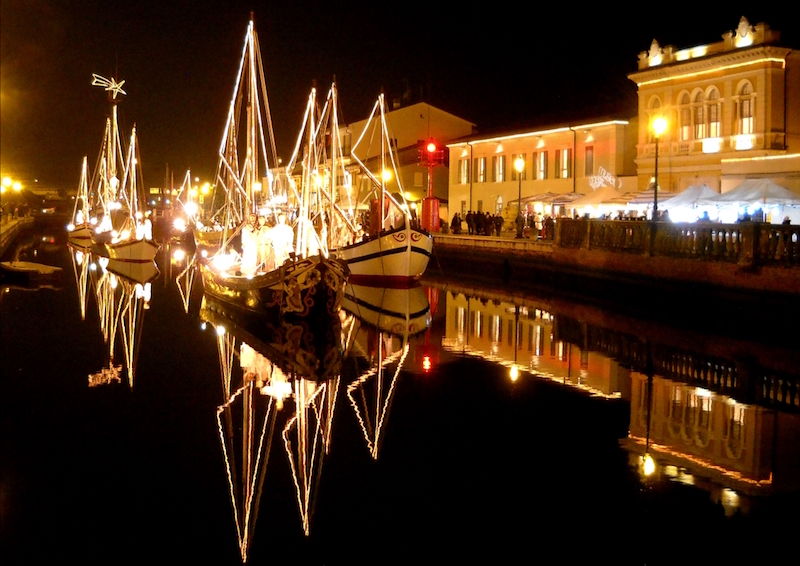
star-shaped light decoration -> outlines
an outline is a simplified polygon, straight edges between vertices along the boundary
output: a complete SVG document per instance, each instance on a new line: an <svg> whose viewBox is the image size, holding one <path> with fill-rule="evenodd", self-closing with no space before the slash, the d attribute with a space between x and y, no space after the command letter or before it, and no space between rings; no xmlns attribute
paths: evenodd
<svg viewBox="0 0 800 566"><path fill-rule="evenodd" d="M118 83L114 78L108 79L96 74L93 74L92 86L100 86L112 93L112 99L116 99L117 95L120 94L124 95L127 94L121 87L125 83L125 79Z"/></svg>

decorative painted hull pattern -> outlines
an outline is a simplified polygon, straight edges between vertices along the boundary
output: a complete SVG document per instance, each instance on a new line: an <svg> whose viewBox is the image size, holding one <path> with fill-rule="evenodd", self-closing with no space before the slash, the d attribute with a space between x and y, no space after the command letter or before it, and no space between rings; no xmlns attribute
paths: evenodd
<svg viewBox="0 0 800 566"><path fill-rule="evenodd" d="M433 242L431 235L423 231L399 228L384 232L377 236L339 249L334 252L338 257L346 262L352 276L358 279L375 278L377 283L383 280L417 280L424 274L430 258Z"/></svg>
<svg viewBox="0 0 800 566"><path fill-rule="evenodd" d="M252 276L228 276L220 274L204 263L199 264L205 293L240 309L279 317L317 321L321 324L328 324L330 317L338 315L348 274L347 266L338 260L315 256L295 261L289 260L279 268L264 274Z"/></svg>

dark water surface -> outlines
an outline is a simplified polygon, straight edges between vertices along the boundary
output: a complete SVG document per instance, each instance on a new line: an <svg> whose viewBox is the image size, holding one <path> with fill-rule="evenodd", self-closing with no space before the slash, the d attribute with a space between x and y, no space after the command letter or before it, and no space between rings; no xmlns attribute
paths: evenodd
<svg viewBox="0 0 800 566"><path fill-rule="evenodd" d="M186 302L185 261L169 263L166 246L158 256L159 273L147 292L121 280L102 298L103 276L87 274L85 320L81 315L81 273L60 231L36 229L27 235L27 259L64 268L60 289L4 288L0 300L2 371L0 391L0 558L4 565L41 562L241 564L243 547L251 564L454 563L572 563L580 559L630 564L767 562L795 553L800 456L795 351L661 327L548 296L510 298L500 289L476 289L456 280L433 279L421 288L431 325L423 313L409 332L406 355L402 331L391 337L370 326L367 311L347 314L342 328L353 331L336 381L288 380L296 388L279 409L256 390L248 401L242 386L243 333L227 344L235 354L226 359L198 278ZM315 399L307 446L297 437L299 389ZM776 394L764 396L762 388L725 385L745 374L772 374ZM90 387L90 376L119 365L119 381ZM656 472L646 477L640 464L645 451L654 454ZM235 403L251 408L252 440L242 440L248 413ZM382 373L368 373L380 354L389 360ZM222 378L221 360L232 364L230 389ZM240 457L245 445L263 448L254 450L249 464ZM263 422L271 432L260 442ZM377 305L391 310L403 302ZM107 336L115 342L111 360Z"/></svg>

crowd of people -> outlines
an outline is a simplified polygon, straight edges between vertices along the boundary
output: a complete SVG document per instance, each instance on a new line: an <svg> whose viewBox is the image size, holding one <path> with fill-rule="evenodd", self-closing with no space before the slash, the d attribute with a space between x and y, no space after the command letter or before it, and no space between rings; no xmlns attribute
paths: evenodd
<svg viewBox="0 0 800 566"><path fill-rule="evenodd" d="M505 227L505 220L499 212L493 215L487 212L477 211L473 212L470 209L462 220L461 213L456 212L448 226L450 234L464 234L464 223L468 235L500 236ZM534 239L553 239L555 219L551 215L535 212L522 218L524 234L528 237Z"/></svg>

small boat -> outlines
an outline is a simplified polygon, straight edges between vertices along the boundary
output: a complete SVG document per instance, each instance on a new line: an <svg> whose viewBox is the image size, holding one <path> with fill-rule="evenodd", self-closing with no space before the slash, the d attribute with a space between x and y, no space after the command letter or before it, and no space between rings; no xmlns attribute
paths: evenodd
<svg viewBox="0 0 800 566"><path fill-rule="evenodd" d="M5 285L15 286L30 289L47 287L52 288L60 288L62 273L62 268L29 261L11 260L13 261L0 262L0 281Z"/></svg>

